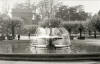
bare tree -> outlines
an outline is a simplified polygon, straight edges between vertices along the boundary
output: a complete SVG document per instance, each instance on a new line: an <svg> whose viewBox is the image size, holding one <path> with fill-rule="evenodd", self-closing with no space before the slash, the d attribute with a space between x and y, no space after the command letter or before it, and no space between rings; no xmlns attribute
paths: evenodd
<svg viewBox="0 0 100 64"><path fill-rule="evenodd" d="M60 2L55 3L55 0L44 0L40 1L37 5L37 9L38 9L40 14L42 18L42 19L47 18L51 18L52 16L52 19L55 15L55 13L60 5Z"/></svg>

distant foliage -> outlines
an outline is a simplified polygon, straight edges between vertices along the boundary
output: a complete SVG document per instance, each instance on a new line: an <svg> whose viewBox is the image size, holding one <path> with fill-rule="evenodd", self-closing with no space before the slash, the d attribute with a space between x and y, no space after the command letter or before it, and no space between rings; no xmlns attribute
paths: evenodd
<svg viewBox="0 0 100 64"><path fill-rule="evenodd" d="M55 16L64 20L65 21L77 21L75 20L81 21L86 20L88 17L88 13L87 13L83 10L83 6L81 5L70 7L63 5L64 6L60 6L58 11Z"/></svg>
<svg viewBox="0 0 100 64"><path fill-rule="evenodd" d="M77 33L79 33L80 30L84 31L86 28L84 23L76 22L72 22L68 23L70 22L66 22L62 24L64 25L63 26L70 32Z"/></svg>
<svg viewBox="0 0 100 64"><path fill-rule="evenodd" d="M13 27L17 34L18 33L20 32L23 25L23 20L22 20L18 18L11 18L13 19L7 18L9 19L3 19L2 26L1 24L2 28L2 31L6 33L12 33L12 27Z"/></svg>
<svg viewBox="0 0 100 64"><path fill-rule="evenodd" d="M29 34L27 33L34 34L35 34L38 27L38 25L29 25L27 26L28 25L24 26L23 30L23 34Z"/></svg>
<svg viewBox="0 0 100 64"><path fill-rule="evenodd" d="M91 29L97 30L100 31L100 16L98 15L94 15L96 16L93 16L89 23L91 25Z"/></svg>
<svg viewBox="0 0 100 64"><path fill-rule="evenodd" d="M40 24L40 26L45 27L53 27L51 28L57 27L61 27L62 26L62 22L64 22L59 18L48 18L50 19L47 18L43 20Z"/></svg>

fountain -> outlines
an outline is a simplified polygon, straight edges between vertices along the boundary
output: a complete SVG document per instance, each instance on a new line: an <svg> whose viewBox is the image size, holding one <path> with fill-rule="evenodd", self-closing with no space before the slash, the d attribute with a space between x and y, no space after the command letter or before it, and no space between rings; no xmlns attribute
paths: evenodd
<svg viewBox="0 0 100 64"><path fill-rule="evenodd" d="M38 27L36 32L36 36L34 40L36 42L32 42L31 44L31 48L30 48L32 52L32 53L41 54L52 54L50 53L57 54L67 54L71 53L71 49L70 48L71 44L68 31L64 28L63 27L57 28L51 28L53 29L48 28Z"/></svg>

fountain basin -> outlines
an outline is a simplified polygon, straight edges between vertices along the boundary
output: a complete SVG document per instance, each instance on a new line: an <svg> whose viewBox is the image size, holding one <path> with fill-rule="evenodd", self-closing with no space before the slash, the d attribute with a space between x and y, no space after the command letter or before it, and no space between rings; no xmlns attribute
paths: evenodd
<svg viewBox="0 0 100 64"><path fill-rule="evenodd" d="M32 50L34 54L35 50L34 52L35 49L38 55L38 53L40 54L44 53L42 54L49 54L47 53L51 54L49 53L55 53L60 54L62 51L64 54L68 54L72 51L71 50L70 48L71 44L68 31L66 29L62 28L52 28L52 32L50 36L50 28L41 28L41 27L37 29L36 35L37 35L33 41L36 41L34 42L36 43L32 42L31 45L31 52Z"/></svg>

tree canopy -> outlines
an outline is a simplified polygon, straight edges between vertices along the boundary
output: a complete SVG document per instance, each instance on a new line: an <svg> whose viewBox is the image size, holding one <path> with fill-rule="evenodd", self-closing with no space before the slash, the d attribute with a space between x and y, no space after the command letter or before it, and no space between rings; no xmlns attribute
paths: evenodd
<svg viewBox="0 0 100 64"><path fill-rule="evenodd" d="M46 18L39 24L43 27L50 27L54 28L57 27L61 27L62 25L62 20L59 18Z"/></svg>
<svg viewBox="0 0 100 64"><path fill-rule="evenodd" d="M92 26L92 29L100 31L100 16L98 15L94 15L96 16L93 16L89 24Z"/></svg>
<svg viewBox="0 0 100 64"><path fill-rule="evenodd" d="M83 9L83 6L81 5L70 7L64 5L60 7L59 8L59 9L55 16L59 18L61 18L66 21L74 21L78 20L78 21L82 20L86 20L88 16L88 12L87 14Z"/></svg>

